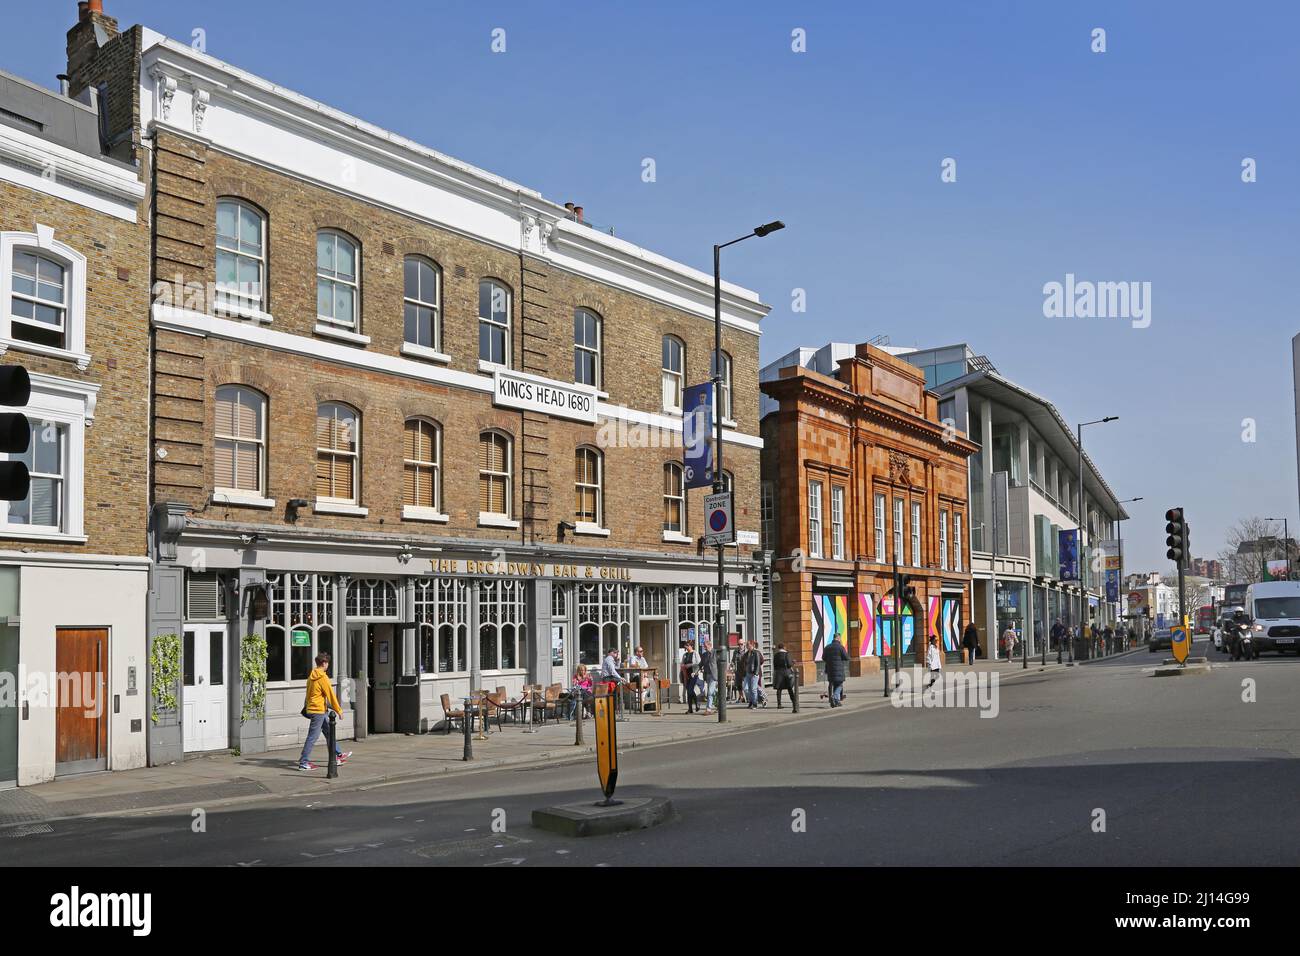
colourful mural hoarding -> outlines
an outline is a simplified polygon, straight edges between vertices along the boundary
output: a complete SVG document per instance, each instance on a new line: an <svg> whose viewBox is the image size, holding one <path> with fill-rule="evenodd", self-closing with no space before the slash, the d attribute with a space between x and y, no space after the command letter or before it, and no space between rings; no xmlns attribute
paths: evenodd
<svg viewBox="0 0 1300 956"><path fill-rule="evenodd" d="M812 607L811 635L814 661L822 661L824 650L830 640L838 638L847 650L848 644L848 608L849 594L824 594L814 593Z"/></svg>
<svg viewBox="0 0 1300 956"><path fill-rule="evenodd" d="M876 656L876 635L874 601L870 594L859 592L856 596L858 601L860 626L860 643L859 656L863 658Z"/></svg>
<svg viewBox="0 0 1300 956"><path fill-rule="evenodd" d="M881 598L879 606L879 613L876 618L879 635L879 641L885 648L885 657L893 654L894 605L892 597L886 596ZM901 652L905 654L910 651L914 632L914 621L911 607L904 603L900 610L902 641Z"/></svg>

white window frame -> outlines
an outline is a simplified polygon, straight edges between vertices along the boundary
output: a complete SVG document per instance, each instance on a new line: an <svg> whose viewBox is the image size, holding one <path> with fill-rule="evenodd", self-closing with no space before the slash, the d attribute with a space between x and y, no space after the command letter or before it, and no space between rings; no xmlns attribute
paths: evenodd
<svg viewBox="0 0 1300 956"><path fill-rule="evenodd" d="M673 335L663 335L661 342L661 363L662 407L663 411L681 414L684 397L686 354L686 346L683 340ZM662 360L663 350L670 341L676 345L679 369L671 369Z"/></svg>
<svg viewBox="0 0 1300 956"><path fill-rule="evenodd" d="M21 539L83 544L87 540L84 523L85 505L85 432L93 422L100 385L69 380L30 371L31 397L23 412L37 428L46 422L65 426L67 430L64 455L63 498L61 510L63 520L60 528L29 524L15 525L0 522L0 539ZM7 518L9 502L0 502L0 513ZM0 455L0 459L8 459L8 455Z"/></svg>
<svg viewBox="0 0 1300 956"><path fill-rule="evenodd" d="M503 362L483 358L481 347L481 339L477 348L480 369L512 368L513 338L513 293L511 288L503 281L490 277L486 277L479 280L480 300L482 286L486 284L501 290L505 297L505 323L498 322L492 316L490 307L488 316L482 315L480 310L476 332L481 333L481 328L485 324L504 331L504 351ZM489 295L490 302L494 296Z"/></svg>
<svg viewBox="0 0 1300 956"><path fill-rule="evenodd" d="M911 529L912 567L922 567L922 507L920 501L911 501Z"/></svg>
<svg viewBox="0 0 1300 956"><path fill-rule="evenodd" d="M939 517L940 521L939 530L939 548L940 568L947 571L949 567L948 536L948 510L940 510Z"/></svg>
<svg viewBox="0 0 1300 956"><path fill-rule="evenodd" d="M601 315L594 310L584 307L578 307L575 311L575 326L578 314L586 314L594 320L595 328L595 342L594 346L579 343L577 339L577 331L576 326L574 332L575 370L574 380L576 384L585 384L599 391L602 387L603 371L601 358L603 341L603 321ZM594 362L594 381L589 383L579 382L577 374L577 360L579 352L592 354Z"/></svg>
<svg viewBox="0 0 1300 956"><path fill-rule="evenodd" d="M216 443L224 440L240 445L255 445L258 449L257 489L252 490L221 486L216 484L214 465L213 484L214 494L224 500L231 501L246 498L259 502L266 500L266 482L267 468L266 449L268 398L259 391L248 386L233 383L220 386L214 391L214 403L220 391L229 389L250 394L260 401L259 424L259 438L253 439L220 434L214 425L214 457L216 452ZM237 478L238 467L236 455L235 473Z"/></svg>
<svg viewBox="0 0 1300 956"><path fill-rule="evenodd" d="M882 564L887 563L886 540L886 508L887 496L882 493L874 493L874 513L875 553L877 562Z"/></svg>
<svg viewBox="0 0 1300 956"><path fill-rule="evenodd" d="M488 429L479 433L479 444L481 445L485 436L490 435L504 440L505 444L504 464L506 469L500 472L484 469L480 463L478 474L480 486L485 477L505 477L506 485L504 500L505 512L497 512L479 511L479 525L517 527L517 523L513 518L513 439L505 433L495 429Z"/></svg>
<svg viewBox="0 0 1300 956"><path fill-rule="evenodd" d="M845 488L840 485L833 485L831 499L831 528L832 560L843 561L845 556L844 510Z"/></svg>
<svg viewBox="0 0 1300 956"><path fill-rule="evenodd" d="M906 565L904 550L905 536L905 508L904 499L896 496L893 500L893 551L894 563L901 565Z"/></svg>
<svg viewBox="0 0 1300 956"><path fill-rule="evenodd" d="M955 554L954 570L959 572L963 570L962 513L958 511L954 513L954 538Z"/></svg>
<svg viewBox="0 0 1300 956"><path fill-rule="evenodd" d="M442 442L442 428L435 422L420 415L403 420L403 445L406 426L414 422L428 427L433 433L433 447L432 460L420 460L403 457L403 472L410 466L431 471L433 476L433 503L431 507L403 503L403 519L445 522L450 518L442 511L442 473L441 464Z"/></svg>
<svg viewBox="0 0 1300 956"><path fill-rule="evenodd" d="M405 354L421 355L432 358L442 358L442 317L441 302L443 286L443 277L441 267L427 256L413 254L403 257L403 350ZM434 294L432 300L413 298L405 293L405 269L407 261L413 261L432 270L434 281ZM405 309L407 305L432 311L432 344L426 346L406 338L405 327Z"/></svg>
<svg viewBox="0 0 1300 956"><path fill-rule="evenodd" d="M664 525L663 532L664 540L684 542L690 542L688 527L688 517L686 505L687 498L684 471L681 465L676 462L669 462L664 465L663 471L666 475L670 471L678 477L678 486L681 490L680 494L669 494L666 489L662 495L664 506ZM680 527L676 529L669 529L667 520L668 504L671 500L679 503Z"/></svg>
<svg viewBox="0 0 1300 956"><path fill-rule="evenodd" d="M322 453L346 457L350 455L353 459L352 497L348 498L333 496L316 496L317 506L314 510L329 513L329 506L359 506L359 494L361 477L362 419L361 412L344 402L336 401L326 401L318 403L316 418L320 418L320 406L330 406L351 412L354 419L355 435L355 451L351 452L339 449L316 447L316 461ZM315 479L315 474L313 470L313 484Z"/></svg>
<svg viewBox="0 0 1300 956"><path fill-rule="evenodd" d="M54 239L54 229L37 224L37 233L15 232L0 232L0 356L10 349L74 362L79 370L84 371L90 364L91 356L86 353L86 287L87 261L84 255L64 243ZM23 251L55 260L65 267L65 294L64 349L15 339L12 333L13 262L16 251Z"/></svg>
<svg viewBox="0 0 1300 956"><path fill-rule="evenodd" d="M267 217L263 212L246 201L232 197L222 197L217 200L218 214L221 204L233 205L237 211L235 249L223 248L217 244L217 227L214 221L214 268L218 253L225 252L232 254L235 258L256 261L259 267L259 295L253 296L240 290L237 282L235 288L223 288L219 282L214 283L214 294L217 311L245 316L250 311L264 315L267 309L268 279ZM245 214L251 214L259 221L261 256L253 256L243 251L238 218Z"/></svg>
<svg viewBox="0 0 1300 956"><path fill-rule="evenodd" d="M809 557L819 559L823 557L822 524L822 482L818 480L809 480L808 485L808 533Z"/></svg>
<svg viewBox="0 0 1300 956"><path fill-rule="evenodd" d="M575 470L576 468L576 455L580 452L593 456L595 465L595 485L578 481L575 472L575 494L578 489L587 489L595 492L595 522L579 520L575 513L576 534L585 534L608 535L608 531L604 525L604 499L603 495L604 463L604 456L599 450L590 446L579 446L575 451Z"/></svg>
<svg viewBox="0 0 1300 956"><path fill-rule="evenodd" d="M318 250L315 274L318 285L321 280L329 281L335 288L340 285L353 289L353 308L352 319L350 323L338 320L334 315L325 316L317 312L317 326L318 332L322 327L329 331L341 330L348 333L360 334L362 251L360 243L347 234L337 229L321 229L317 231L317 244L321 236L330 236L335 242L335 259L337 263L337 247L340 242L349 244L354 250L355 275L352 280L345 279L335 271L331 274L322 273Z"/></svg>

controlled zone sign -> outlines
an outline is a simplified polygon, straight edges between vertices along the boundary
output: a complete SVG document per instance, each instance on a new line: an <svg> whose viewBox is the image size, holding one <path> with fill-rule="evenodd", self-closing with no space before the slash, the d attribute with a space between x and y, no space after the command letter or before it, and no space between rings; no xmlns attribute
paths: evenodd
<svg viewBox="0 0 1300 956"><path fill-rule="evenodd" d="M705 517L705 541L708 546L715 546L735 543L736 538L733 517L732 493L728 491L708 495L704 497Z"/></svg>

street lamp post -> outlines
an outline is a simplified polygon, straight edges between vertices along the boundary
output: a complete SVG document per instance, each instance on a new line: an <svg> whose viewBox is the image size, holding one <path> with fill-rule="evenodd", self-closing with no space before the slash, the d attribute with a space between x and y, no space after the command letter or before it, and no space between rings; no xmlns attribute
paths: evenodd
<svg viewBox="0 0 1300 956"><path fill-rule="evenodd" d="M1118 574L1119 584L1118 594L1123 618L1127 621L1127 603L1124 596L1124 573L1122 539L1122 526L1123 516L1116 519L1117 539L1119 554L1119 570ZM1120 506L1127 503L1140 502L1144 498L1140 496L1118 502ZM1127 623L1124 644L1127 646Z"/></svg>
<svg viewBox="0 0 1300 956"><path fill-rule="evenodd" d="M717 403L722 379L722 342L720 252L724 248L755 236L760 238L786 227L778 220L758 226L750 233L728 242L713 245L715 349L712 362L713 404L715 423L714 475L713 490L715 494L724 492L722 457L723 453L723 417ZM717 547L717 609L713 639L716 650L714 654L718 683L718 723L726 722L726 695L723 691L729 654L726 641L725 617L727 612L723 608L723 596L726 592L724 562L725 544L719 543ZM732 513L733 533L735 517ZM731 506L734 513L734 499Z"/></svg>
<svg viewBox="0 0 1300 956"><path fill-rule="evenodd" d="M1085 509L1085 477L1083 463L1082 428L1091 425L1117 420L1118 416L1108 416L1102 419L1078 424L1076 431L1078 458L1078 488L1076 509L1077 513L1076 559L1078 564L1078 577L1080 588L1079 621L1079 638L1082 639L1085 616L1087 612L1087 588L1084 581L1083 548ZM1070 659L1073 663L1073 640L1070 649Z"/></svg>

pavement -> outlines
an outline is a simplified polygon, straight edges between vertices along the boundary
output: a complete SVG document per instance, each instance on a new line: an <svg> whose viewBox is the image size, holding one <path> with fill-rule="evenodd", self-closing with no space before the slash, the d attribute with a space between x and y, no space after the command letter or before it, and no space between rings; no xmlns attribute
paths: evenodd
<svg viewBox="0 0 1300 956"><path fill-rule="evenodd" d="M584 745L576 746L574 721L552 722L530 729L506 722L501 732L493 722L488 740L473 740L473 761L463 761L463 734L436 732L418 735L394 734L373 735L362 741L342 741L342 749L353 751L334 781L326 778L327 751L322 740L313 756L320 769L306 772L296 770L298 748L237 756L227 751L192 756L181 762L155 767L67 776L46 784L0 791L0 836L6 827L35 825L61 819L135 812L196 805L214 806L272 797L316 797L331 791L521 766L594 763L595 729L589 717L584 723ZM787 697L784 710L777 710L775 692L769 689L769 706L751 711L744 705L728 704L728 723L719 725L717 717L686 714L684 704L672 704L664 716L630 714L617 725L619 752L717 736L753 732L795 721L816 720L868 708L888 707L881 674L849 679L844 708L833 709L818 696L826 691L825 683L800 687L800 715L793 714ZM1020 662L979 662L975 668L1011 677L1022 671ZM1032 661L1029 673L1040 673L1037 662ZM953 670L970 671L968 666L958 665Z"/></svg>
<svg viewBox="0 0 1300 956"><path fill-rule="evenodd" d="M1294 803L1300 780L1300 658L1212 662L1211 673L1192 682L1155 679L1156 656L1142 652L1098 666L1019 669L1015 662L978 667L999 672L996 717L969 707L896 707L881 696L881 679L853 681L847 707L831 711L814 698L802 715L741 712L724 730L679 716L687 742L631 745L624 734L617 799L671 799L677 818L646 830L579 839L532 827L531 814L538 808L600 799L594 759L552 760L376 782L307 780L296 795L271 794L26 824L0 831L6 862L13 865L226 866L760 866L785 865L1292 866L1300 864L1300 845L1294 839ZM437 741L412 737L412 754ZM509 747L520 731L507 731L496 743Z"/></svg>

